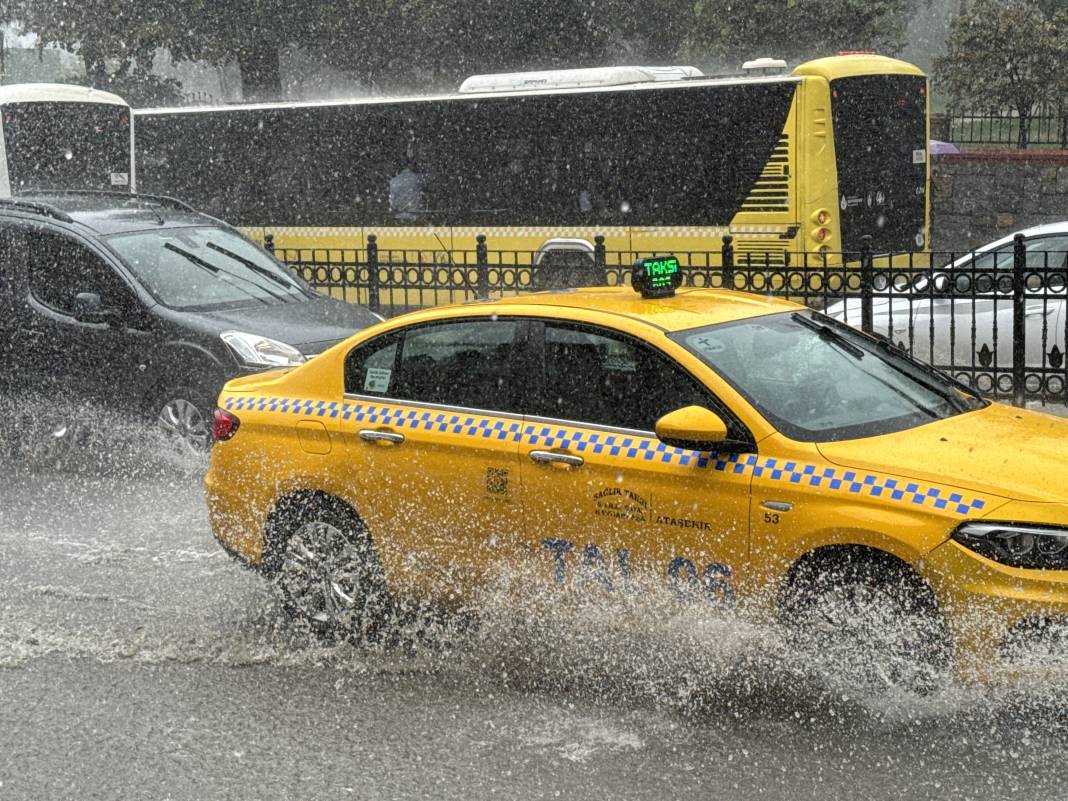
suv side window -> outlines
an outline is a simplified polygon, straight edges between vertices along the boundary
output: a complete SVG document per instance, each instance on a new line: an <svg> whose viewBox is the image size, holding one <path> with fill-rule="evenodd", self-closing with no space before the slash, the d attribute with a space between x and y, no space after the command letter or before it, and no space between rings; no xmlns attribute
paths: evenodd
<svg viewBox="0 0 1068 801"><path fill-rule="evenodd" d="M518 323L512 320L465 320L412 328L372 341L353 350L347 359L345 390L350 393L431 404L510 412L518 412L517 383L512 380L513 353Z"/></svg>
<svg viewBox="0 0 1068 801"><path fill-rule="evenodd" d="M133 308L134 299L129 288L109 264L76 240L55 232L34 228L24 232L27 269L31 292L39 302L63 314L73 314L75 295L84 292L96 293L100 296L103 308L112 308L127 312Z"/></svg>
<svg viewBox="0 0 1068 801"><path fill-rule="evenodd" d="M652 432L657 419L671 411L690 405L699 405L718 410L719 405L707 390L667 358L635 340L600 329L544 323L544 380L534 402L536 416Z"/></svg>

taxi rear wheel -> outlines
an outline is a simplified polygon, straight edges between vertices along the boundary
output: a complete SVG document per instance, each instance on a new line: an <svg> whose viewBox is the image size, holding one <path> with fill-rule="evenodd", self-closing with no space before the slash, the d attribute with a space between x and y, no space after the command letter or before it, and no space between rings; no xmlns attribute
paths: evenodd
<svg viewBox="0 0 1068 801"><path fill-rule="evenodd" d="M375 639L389 610L388 592L376 551L364 524L354 512L341 502L321 496L312 496L286 503L272 521L270 566L287 613L307 623L316 632L325 636L346 636L365 641Z"/></svg>
<svg viewBox="0 0 1068 801"><path fill-rule="evenodd" d="M862 689L900 688L922 693L932 690L944 681L949 664L950 646L948 633L931 588L905 565L888 559L864 557L837 561L815 559L797 568L783 604L784 618L795 644L812 655L819 665L835 674L835 678Z"/></svg>

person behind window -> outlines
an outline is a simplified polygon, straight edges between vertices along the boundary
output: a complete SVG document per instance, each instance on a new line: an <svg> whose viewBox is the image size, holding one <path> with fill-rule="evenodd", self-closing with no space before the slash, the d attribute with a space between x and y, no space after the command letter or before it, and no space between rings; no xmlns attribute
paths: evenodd
<svg viewBox="0 0 1068 801"><path fill-rule="evenodd" d="M389 201L390 209L395 219L405 221L414 221L426 210L426 206L423 188L423 176L419 171L416 160L410 156L405 167L389 181Z"/></svg>

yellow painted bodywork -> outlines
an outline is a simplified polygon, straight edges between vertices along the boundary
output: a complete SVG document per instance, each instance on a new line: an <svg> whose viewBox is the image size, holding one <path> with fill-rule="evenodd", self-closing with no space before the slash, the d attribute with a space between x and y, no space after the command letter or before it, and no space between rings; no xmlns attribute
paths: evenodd
<svg viewBox="0 0 1068 801"><path fill-rule="evenodd" d="M297 490L316 490L344 500L366 521L394 592L452 600L466 598L493 566L521 561L550 583L558 566L580 571L592 545L600 556L626 554L629 569L660 576L728 567L731 588L742 598L773 598L793 565L815 549L836 545L865 546L900 558L930 583L958 644L973 654L996 648L1013 625L1030 617L1068 617L1068 572L1015 569L995 563L952 542L950 533L965 520L986 519L1068 526L1067 420L998 404L896 433L837 443L802 443L783 436L711 369L668 337L673 331L803 308L789 302L725 291L682 290L672 299L644 300L626 287L539 294L417 312L366 329L300 367L230 381L218 403L241 419L234 439L214 445L206 483L212 528L223 546L254 565L263 560L266 518L282 497ZM585 322L639 338L674 360L730 408L753 434L756 453L720 457L672 448L645 455L660 444L652 432L614 432L578 423L344 395L344 362L355 345L399 328L423 322L494 316ZM539 447L568 452L594 436L618 436L612 448L582 450L586 463L576 471L535 464L526 456ZM370 444L357 435L364 427L405 433L401 445ZM570 542L574 547L558 554L545 544L548 537ZM506 477L495 485L486 476Z"/></svg>

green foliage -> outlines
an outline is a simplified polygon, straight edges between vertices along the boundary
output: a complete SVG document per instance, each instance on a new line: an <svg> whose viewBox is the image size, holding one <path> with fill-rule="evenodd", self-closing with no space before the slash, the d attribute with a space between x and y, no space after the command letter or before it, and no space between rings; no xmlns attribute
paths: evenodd
<svg viewBox="0 0 1068 801"><path fill-rule="evenodd" d="M935 76L956 108L1011 109L1019 117L1018 146L1026 147L1029 121L1039 104L1055 100L1056 81L1066 49L1064 35L1035 0L976 0L953 23L947 43L949 52L935 62Z"/></svg>
<svg viewBox="0 0 1068 801"><path fill-rule="evenodd" d="M52 0L16 0L0 9L19 19L24 29L38 34L40 46L54 45L80 55L86 71L86 78L77 81L99 88L117 92L134 104L144 100L173 99L179 95L180 87L174 82L158 78L150 73L154 53L161 47L169 47L180 56L188 47L188 35L180 17L185 4L177 0L69 0L63 3Z"/></svg>
<svg viewBox="0 0 1068 801"><path fill-rule="evenodd" d="M817 56L830 55L840 50L873 50L888 55L896 54L903 45L908 20L925 0L696 0L694 26L686 41L684 51L694 62L725 64L735 69L745 60L761 56L781 57L794 62Z"/></svg>

